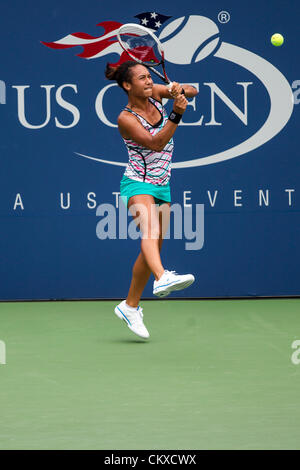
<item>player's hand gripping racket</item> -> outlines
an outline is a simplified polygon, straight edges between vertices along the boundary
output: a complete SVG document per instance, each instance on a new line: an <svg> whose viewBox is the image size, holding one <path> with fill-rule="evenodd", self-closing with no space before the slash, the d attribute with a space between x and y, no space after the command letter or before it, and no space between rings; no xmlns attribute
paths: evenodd
<svg viewBox="0 0 300 470"><path fill-rule="evenodd" d="M161 43L151 30L141 25L128 23L121 26L117 33L118 41L125 52L134 60L138 63L147 67L167 84L167 89L171 90L173 84L168 77L165 70L164 52ZM156 69L158 66L162 66L163 75Z"/></svg>

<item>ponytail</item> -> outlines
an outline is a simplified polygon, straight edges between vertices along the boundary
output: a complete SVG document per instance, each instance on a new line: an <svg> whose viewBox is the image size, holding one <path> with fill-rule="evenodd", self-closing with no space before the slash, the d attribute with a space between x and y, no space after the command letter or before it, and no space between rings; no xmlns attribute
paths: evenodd
<svg viewBox="0 0 300 470"><path fill-rule="evenodd" d="M117 80L116 75L117 77L117 73L118 67L113 67L108 63L106 64L105 75L108 80Z"/></svg>
<svg viewBox="0 0 300 470"><path fill-rule="evenodd" d="M115 67L107 63L105 73L106 78L110 80L114 80L117 81L118 85L127 93L127 92L123 86L123 83L126 82L131 83L132 74L132 70L131 69L137 65L138 65L136 62L132 61L128 61L123 63L119 66Z"/></svg>

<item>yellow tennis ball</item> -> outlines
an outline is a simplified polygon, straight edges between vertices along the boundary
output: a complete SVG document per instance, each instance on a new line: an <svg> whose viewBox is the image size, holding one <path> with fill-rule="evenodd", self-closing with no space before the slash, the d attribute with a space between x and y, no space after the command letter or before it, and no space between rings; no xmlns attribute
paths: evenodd
<svg viewBox="0 0 300 470"><path fill-rule="evenodd" d="M272 35L271 39L271 43L275 46L280 46L282 45L284 41L284 37L280 34L278 33L276 33Z"/></svg>

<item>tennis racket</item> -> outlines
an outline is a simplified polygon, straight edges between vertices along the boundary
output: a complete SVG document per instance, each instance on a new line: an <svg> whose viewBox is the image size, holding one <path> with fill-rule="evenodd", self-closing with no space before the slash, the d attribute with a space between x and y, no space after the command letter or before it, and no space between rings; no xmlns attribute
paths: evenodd
<svg viewBox="0 0 300 470"><path fill-rule="evenodd" d="M173 84L166 74L165 67L164 51L159 40L151 30L141 25L128 23L121 26L117 33L117 37L120 44L124 51L135 61L140 64L145 66L162 79L162 81L166 84L168 89L171 90ZM163 74L156 69L160 66L162 67Z"/></svg>

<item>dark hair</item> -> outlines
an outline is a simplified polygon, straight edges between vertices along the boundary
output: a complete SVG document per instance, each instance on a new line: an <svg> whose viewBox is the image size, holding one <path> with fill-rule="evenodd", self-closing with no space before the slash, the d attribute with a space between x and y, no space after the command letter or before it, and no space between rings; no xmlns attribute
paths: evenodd
<svg viewBox="0 0 300 470"><path fill-rule="evenodd" d="M123 62L120 66L114 67L107 63L105 73L106 78L110 80L116 80L119 86L127 93L127 92L123 86L123 82L126 82L131 83L132 74L132 70L131 69L137 65L138 65L136 62L132 61Z"/></svg>

